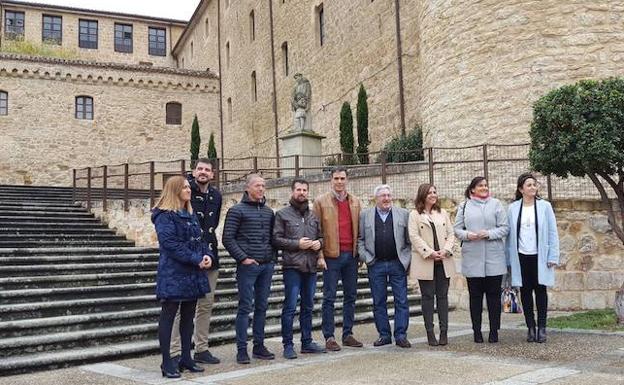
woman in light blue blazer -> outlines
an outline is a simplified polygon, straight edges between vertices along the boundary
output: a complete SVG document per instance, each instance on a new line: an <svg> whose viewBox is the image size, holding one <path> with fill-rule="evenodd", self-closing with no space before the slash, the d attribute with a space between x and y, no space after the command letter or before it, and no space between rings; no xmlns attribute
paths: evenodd
<svg viewBox="0 0 624 385"><path fill-rule="evenodd" d="M535 177L530 173L520 175L517 182L516 199L508 208L509 232L507 242L507 262L511 269L512 286L520 287L521 298L524 309L525 320L528 328L527 342L546 342L547 299L547 286L554 286L554 267L559 264L559 240L555 216L551 204L538 196L538 189L539 185ZM534 312L534 292L537 311L537 331Z"/></svg>

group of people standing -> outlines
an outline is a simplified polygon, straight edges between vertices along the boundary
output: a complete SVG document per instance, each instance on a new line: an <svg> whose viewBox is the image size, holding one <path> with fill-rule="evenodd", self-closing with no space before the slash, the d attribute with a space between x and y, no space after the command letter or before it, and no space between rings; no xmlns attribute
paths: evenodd
<svg viewBox="0 0 624 385"><path fill-rule="evenodd" d="M467 280L475 342L482 342L481 319L484 293L487 300L490 328L489 343L497 342L500 323L502 277L510 266L513 286L520 286L528 330L527 341L546 341L547 286L554 284L553 268L558 262L558 242L555 219L550 204L537 196L538 181L530 174L524 174L518 179L517 199L505 213L500 202L490 196L486 178L474 178L466 190L466 201L460 205L454 225L440 204L435 186L425 183L418 188L413 212L394 206L391 187L384 184L374 188L375 206L364 210L359 199L347 191L348 169L338 166L331 171L330 192L319 195L310 206L308 182L298 178L292 181L289 205L275 212L266 205L264 178L257 174L248 175L242 200L227 211L222 238L223 244L237 264L238 307L235 325L238 364L249 364L248 339L249 316L252 312L252 358L264 360L276 358L264 343L265 321L278 249L282 251L282 268L284 295L281 317L283 356L288 359L297 358L293 340L293 325L297 303L300 299L299 323L302 354L342 350L335 336L335 304L338 292L338 282L342 281L342 345L356 348L364 346L353 334L359 267L366 264L378 338L372 345L381 346L393 343L402 348L412 347L406 335L409 323L408 277L418 280L422 296L422 310L429 346L446 345L448 341L448 291L450 278L455 272L453 249L457 238L462 242L462 272ZM219 266L215 230L218 224L222 201L219 191L208 184L214 175L212 165L208 159L199 159L190 177L173 177L168 180L152 214L161 250L156 292L162 306L159 329L163 377L178 378L183 370L204 371L197 363L215 364L221 362L208 351L208 331ZM312 316L317 283L317 271L323 271L322 330L324 344L314 342L312 336ZM388 284L392 290L394 305L394 327L391 331L387 308ZM434 307L439 317L439 338L434 334ZM533 292L536 297L538 316L537 327L533 316ZM195 355L191 356L192 341L195 345Z"/></svg>

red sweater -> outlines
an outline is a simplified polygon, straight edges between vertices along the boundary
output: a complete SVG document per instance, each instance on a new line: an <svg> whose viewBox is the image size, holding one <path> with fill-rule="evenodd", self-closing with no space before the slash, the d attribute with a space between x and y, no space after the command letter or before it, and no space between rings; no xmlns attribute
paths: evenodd
<svg viewBox="0 0 624 385"><path fill-rule="evenodd" d="M353 232L350 208L349 205L349 201L345 199L343 202L336 200L338 208L338 223L340 252L353 252Z"/></svg>

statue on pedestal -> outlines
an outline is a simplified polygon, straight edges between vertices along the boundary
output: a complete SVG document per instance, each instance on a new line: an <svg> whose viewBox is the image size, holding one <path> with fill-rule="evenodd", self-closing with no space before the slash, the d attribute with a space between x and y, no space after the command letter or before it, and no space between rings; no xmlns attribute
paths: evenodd
<svg viewBox="0 0 624 385"><path fill-rule="evenodd" d="M294 75L296 82L292 95L291 102L292 109L294 112L294 117L293 132L312 131L310 107L311 109L311 100L312 96L311 85L308 79L304 77L300 72Z"/></svg>

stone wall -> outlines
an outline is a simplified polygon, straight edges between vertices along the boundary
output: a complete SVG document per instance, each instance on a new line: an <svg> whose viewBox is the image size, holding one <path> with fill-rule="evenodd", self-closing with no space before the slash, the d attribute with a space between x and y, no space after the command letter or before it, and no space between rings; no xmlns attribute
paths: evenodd
<svg viewBox="0 0 624 385"><path fill-rule="evenodd" d="M587 2L578 0L565 2L550 0L535 2L520 0L501 2L492 0L455 2L434 0L420 1L400 0L407 129L421 123L424 129L426 146L451 146L487 143L527 142L533 102L550 89L582 79L623 75L624 45L624 6L618 1ZM348 1L294 0L273 2L274 43L271 47L268 3L256 0L221 1L221 44L226 157L275 154L272 102L272 81L271 48L275 56L278 131L283 134L293 124L289 102L294 73L300 72L310 79L313 89L313 116L315 129L329 138L323 144L324 153L339 152L338 131L341 102L349 101L354 109L359 84L363 83L368 91L371 150L377 150L399 131L399 110L394 1ZM198 16L201 20L192 27L196 47L204 26L202 20L216 18L216 1L211 0ZM216 44L205 41L206 47L192 63L200 68L215 65L217 53L211 49ZM319 43L316 9L323 3L325 23L325 40L322 47ZM258 86L258 102L251 101L251 71L256 71ZM254 10L257 38L250 40L249 13ZM285 73L282 45L287 42L289 73ZM232 99L232 118L229 122L227 100ZM226 57L226 43L229 43L229 66Z"/></svg>
<svg viewBox="0 0 624 385"><path fill-rule="evenodd" d="M62 44L59 48L63 49L66 55L70 55L73 59L90 60L136 64L140 62L149 62L155 66L176 67L175 59L171 54L172 49L186 25L184 21L175 21L163 19L102 12L91 12L87 10L73 10L29 4L21 5L11 4L1 5L0 9L4 23L4 10L16 11L25 13L24 40L37 45L42 45L42 15L62 16ZM98 49L79 48L79 19L98 20ZM114 23L129 24L133 26L133 53L114 52ZM148 27L153 27L166 29L166 56L160 56L150 55L148 49ZM12 44L4 37L5 31L3 27L0 33L0 37L4 44Z"/></svg>
<svg viewBox="0 0 624 385"><path fill-rule="evenodd" d="M206 152L209 134L218 124L218 86L215 74L188 70L162 69L51 59L27 58L0 54L0 89L8 93L9 100L8 115L0 117L0 129L2 136L0 143L0 184L71 185L71 169L105 164L134 163L157 159L162 160L188 158L190 143L190 130L193 117L197 113L204 142L201 151ZM94 99L94 120L80 120L75 118L75 96L86 95ZM165 119L165 107L168 102L182 103L182 125L167 125Z"/></svg>
<svg viewBox="0 0 624 385"><path fill-rule="evenodd" d="M616 237L607 221L606 212L601 209L599 202L583 200L562 200L554 202L561 245L561 263L556 272L556 284L549 292L549 308L560 310L599 309L613 306L616 291L624 282L624 247L621 241ZM102 214L100 205L96 204L94 212L123 234L136 241L138 245L147 245L156 246L157 242L148 212L149 201L132 200L128 213L123 212L121 202L109 203L109 212ZM468 308L468 293L464 277L459 274L452 278L449 294L450 303L462 308ZM276 210L285 206L289 198L290 188L284 185L270 186L266 193L268 205ZM217 229L217 237L221 239L223 224L227 210L241 199L241 191L232 191L224 194L224 203L221 215L222 222ZM311 195L316 196L328 190L329 186L326 181L318 180L311 183L310 187ZM395 205L413 209L411 198L395 190ZM445 199L441 202L454 218L458 201ZM354 191L365 184L372 185L377 181L366 182L363 178L358 181L350 180L350 190ZM456 245L455 254L456 267L460 272L461 260L460 245ZM361 195L365 205L373 206L372 188L370 193Z"/></svg>

